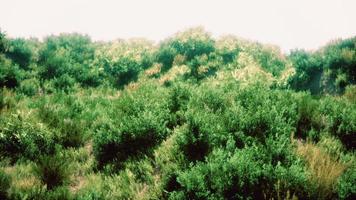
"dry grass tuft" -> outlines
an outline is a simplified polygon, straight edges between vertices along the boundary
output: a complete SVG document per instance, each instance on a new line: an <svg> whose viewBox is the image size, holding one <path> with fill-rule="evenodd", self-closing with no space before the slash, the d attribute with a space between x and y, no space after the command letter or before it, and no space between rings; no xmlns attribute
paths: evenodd
<svg viewBox="0 0 356 200"><path fill-rule="evenodd" d="M33 174L32 165L30 164L19 164L16 166L9 166L4 168L4 171L11 176L11 180L12 180L10 191L13 192L19 190L28 190L36 186L40 186L41 185L41 181Z"/></svg>
<svg viewBox="0 0 356 200"><path fill-rule="evenodd" d="M302 142L297 142L297 153L304 158L307 163L307 166L311 173L310 179L316 186L317 195L321 199L326 199L330 198L334 192L334 185L336 184L337 180L347 167L336 159L332 157L321 148L311 143L307 143L303 144Z"/></svg>
<svg viewBox="0 0 356 200"><path fill-rule="evenodd" d="M163 84L168 81L171 81L178 77L180 75L182 75L188 72L189 70L189 69L186 65L183 65L179 66L174 66L166 73L159 79L159 83L162 84Z"/></svg>
<svg viewBox="0 0 356 200"><path fill-rule="evenodd" d="M161 72L162 64L158 63L156 63L153 65L154 66L150 68L145 71L144 74L149 77L151 77Z"/></svg>

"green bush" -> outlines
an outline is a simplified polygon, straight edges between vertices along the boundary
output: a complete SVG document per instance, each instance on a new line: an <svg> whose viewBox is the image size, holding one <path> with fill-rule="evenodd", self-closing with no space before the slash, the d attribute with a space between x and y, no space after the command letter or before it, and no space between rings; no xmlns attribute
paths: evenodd
<svg viewBox="0 0 356 200"><path fill-rule="evenodd" d="M83 68L85 69L80 69L78 77L78 79L77 79L83 87L96 87L102 84L103 83L104 75L97 69L91 69Z"/></svg>
<svg viewBox="0 0 356 200"><path fill-rule="evenodd" d="M94 48L90 38L87 36L73 33L75 34L61 34L57 36L50 36L44 39L43 46L39 52L39 63L41 67L40 72L41 78L46 79L51 79L55 77L59 78L64 74L68 74L78 80L77 76L81 75L81 73L76 73L74 66L79 65L87 66L87 62L88 63L94 59Z"/></svg>
<svg viewBox="0 0 356 200"><path fill-rule="evenodd" d="M64 34L46 37L44 41L19 39L8 39L0 31L0 158L5 160L0 162L0 199L297 199L318 199L322 196L343 199L355 199L354 153L356 125L355 88L355 38L335 41L316 51L293 50L287 57L276 47L228 36L215 41L203 28L193 28L179 33L157 45L149 41L138 39L92 42L88 36L76 34ZM326 163L326 167L318 165L320 158Z"/></svg>
<svg viewBox="0 0 356 200"><path fill-rule="evenodd" d="M22 157L29 159L34 160L41 154L48 154L54 151L54 138L52 134L44 127L41 124L33 123L25 119L18 115L12 115L0 118L0 155L5 156L10 158L14 161Z"/></svg>
<svg viewBox="0 0 356 200"><path fill-rule="evenodd" d="M10 40L9 43L8 51L6 53L9 58L10 58L23 69L28 69L33 56L33 50L32 50L30 45L27 40L22 39L18 38L16 39Z"/></svg>
<svg viewBox="0 0 356 200"><path fill-rule="evenodd" d="M10 60L6 58L2 55L0 55L0 88L5 87L10 88L14 88L20 85L20 83L23 77L23 73L22 72L19 68L18 65L12 63L11 60Z"/></svg>
<svg viewBox="0 0 356 200"><path fill-rule="evenodd" d="M190 99L193 93L189 90L193 90L188 85L184 85L178 84L179 85L174 85L170 88L169 97L169 109L172 114L172 123L168 125L170 128L174 128L177 125L181 125L185 122L185 118L184 113L186 112L188 105Z"/></svg>
<svg viewBox="0 0 356 200"><path fill-rule="evenodd" d="M37 79L33 78L34 79L25 79L25 80L21 82L19 90L20 90L20 92L28 96L32 96L36 95L39 91L40 85L39 81Z"/></svg>
<svg viewBox="0 0 356 200"><path fill-rule="evenodd" d="M4 33L1 29L0 31L0 53L3 53L7 50L8 46L7 48L8 44L8 39L6 37L5 31Z"/></svg>
<svg viewBox="0 0 356 200"><path fill-rule="evenodd" d="M189 29L184 32L179 33L174 37L166 41L161 44L157 54L157 58L156 58L158 62L163 64L163 71L166 71L171 68L174 60L175 56L179 54L185 56L187 63L195 57L205 54L207 55L215 50L215 44L214 40L210 36L210 34L206 32L201 28L192 28L194 29Z"/></svg>
<svg viewBox="0 0 356 200"><path fill-rule="evenodd" d="M302 162L295 156L291 148L289 141L284 139L274 143L276 145L267 144L269 151L264 147L251 147L238 150L227 151L220 148L215 149L206 157L205 162L199 162L178 174L176 178L173 176L172 183L173 187L170 191L170 199L175 199L175 196L181 196L185 199L269 199L286 198L293 195L299 198L306 199L312 198L312 195L306 172ZM178 181L173 184L174 180Z"/></svg>
<svg viewBox="0 0 356 200"><path fill-rule="evenodd" d="M346 87L345 90L344 97L347 99L351 102L356 103L356 85L350 85Z"/></svg>
<svg viewBox="0 0 356 200"><path fill-rule="evenodd" d="M87 131L86 121L82 119L83 105L79 98L61 93L58 93L50 98L44 96L39 102L38 111L39 118L51 128L54 134L55 139L57 142L65 147L78 147L82 146L85 142L87 138L86 129Z"/></svg>
<svg viewBox="0 0 356 200"><path fill-rule="evenodd" d="M356 131L356 126L355 119L356 121L355 109L356 111L355 105L348 102L337 100L331 97L327 97L320 101L320 112L325 116L326 122L326 129L333 135L340 139L344 146L348 149L354 149L356 141L353 136Z"/></svg>
<svg viewBox="0 0 356 200"><path fill-rule="evenodd" d="M350 168L346 170L343 175L339 178L337 185L338 198L341 199L355 199L356 195L356 187L354 183L355 183L356 179L356 173L355 166L351 166Z"/></svg>
<svg viewBox="0 0 356 200"><path fill-rule="evenodd" d="M85 124L84 122L77 119L63 119L58 126L58 131L56 137L57 141L65 147L78 147L83 146L86 141L87 137L87 135L85 132Z"/></svg>
<svg viewBox="0 0 356 200"><path fill-rule="evenodd" d="M356 75L356 70L354 69L355 61L355 50L356 38L354 37L343 40L338 40L330 43L318 51L311 53L301 50L295 50L288 56L290 60L295 68L295 74L289 78L289 83L291 87L297 90L310 90L311 94L328 93L334 94L337 93L342 93L347 85L354 84L356 81L355 77Z"/></svg>
<svg viewBox="0 0 356 200"><path fill-rule="evenodd" d="M73 87L75 83L75 79L70 76L71 75L65 74L57 78L54 78L53 83L54 87L59 90L67 93L73 90Z"/></svg>
<svg viewBox="0 0 356 200"><path fill-rule="evenodd" d="M317 101L313 99L313 97L307 94L303 94L297 99L298 113L298 120L296 126L296 136L300 138L306 139L307 138L311 139L315 141L318 141L319 139L318 135L313 134L313 131L320 131L322 128L322 124L320 124L320 120L318 117L319 114L318 103Z"/></svg>
<svg viewBox="0 0 356 200"><path fill-rule="evenodd" d="M98 66L100 71L103 72L103 77L107 78L110 83L115 87L121 89L126 85L132 81L136 81L140 72L147 68L152 66L154 61L153 54L154 50L152 44L147 41L139 41L132 40L128 41L118 41L107 43L102 44L97 50L97 58L96 58L93 66Z"/></svg>
<svg viewBox="0 0 356 200"><path fill-rule="evenodd" d="M177 50L172 47L168 45L163 43L164 44L161 44L160 48L157 53L156 58L157 62L162 63L163 66L161 70L163 72L167 71L172 67L174 59L177 54Z"/></svg>
<svg viewBox="0 0 356 200"><path fill-rule="evenodd" d="M47 156L49 155L40 156L36 163L35 168L34 166L34 171L38 177L47 187L50 191L56 187L64 185L69 183L71 174L72 172L72 167L70 162L66 156L62 153L61 152L57 152L53 155Z"/></svg>
<svg viewBox="0 0 356 200"><path fill-rule="evenodd" d="M0 199L6 200L7 198L8 200L8 191L11 185L11 177L8 175L2 170L0 170Z"/></svg>
<svg viewBox="0 0 356 200"><path fill-rule="evenodd" d="M228 155L228 153L221 150L215 150L212 155L207 158L206 163L199 163L195 166L191 167L190 169L180 173L177 179L180 185L178 190L185 199L250 199L263 198L263 191L261 187L263 182L263 171L262 167L253 156L252 152L248 150L238 151L231 156ZM176 195L174 192L170 195Z"/></svg>
<svg viewBox="0 0 356 200"><path fill-rule="evenodd" d="M180 136L177 141L178 145L179 145L180 149L188 159L190 161L192 161L203 160L206 155L211 151L211 146L209 138L209 132L207 131L208 125L204 120L204 117L198 118L199 117L188 116L187 121L188 126Z"/></svg>
<svg viewBox="0 0 356 200"><path fill-rule="evenodd" d="M120 87L118 88L122 87L132 81L133 81L137 80L139 72L140 72L141 68L141 67L137 62L133 61L128 58L124 58L119 61L115 62L114 66L115 70L111 72L107 72L115 76L115 86Z"/></svg>
<svg viewBox="0 0 356 200"><path fill-rule="evenodd" d="M44 196L43 199L52 200L74 200L74 198L72 194L67 187L63 186L65 187L58 187L50 191L47 191Z"/></svg>
<svg viewBox="0 0 356 200"><path fill-rule="evenodd" d="M133 157L148 152L150 148L154 146L164 139L169 134L167 125L171 119L169 112L167 97L168 96L166 91L161 88L157 94L156 88L151 86L145 86L132 93L126 93L121 96L116 105L116 108L113 112L114 117L112 122L107 122L99 126L94 138L94 152L99 163L99 167L114 161L119 165L129 157Z"/></svg>
<svg viewBox="0 0 356 200"><path fill-rule="evenodd" d="M3 89L0 89L0 111L5 110L11 110L11 109L16 107L17 104L16 93L12 92L13 91L5 88L1 88Z"/></svg>

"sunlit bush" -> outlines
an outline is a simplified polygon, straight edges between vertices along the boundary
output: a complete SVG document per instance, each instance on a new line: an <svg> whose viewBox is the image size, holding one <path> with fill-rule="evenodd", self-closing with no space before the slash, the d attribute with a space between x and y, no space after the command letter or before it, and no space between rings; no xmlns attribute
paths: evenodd
<svg viewBox="0 0 356 200"><path fill-rule="evenodd" d="M14 115L10 116L5 116L0 118L0 155L8 157L15 161L22 157L33 160L37 158L38 155L43 154L47 154L53 152L54 144L54 139L52 134L42 125L38 123L33 123L27 119L23 119L21 115Z"/></svg>
<svg viewBox="0 0 356 200"><path fill-rule="evenodd" d="M94 139L94 152L98 161L100 166L102 166L113 161L120 165L125 160L130 157L134 157L148 151L152 147L156 145L166 137L168 133L167 125L171 119L170 119L167 95L165 90L159 89L161 94L154 92L157 88L150 86L145 86L132 93L126 93L121 96L116 105L116 108L113 112L113 120L100 125Z"/></svg>
<svg viewBox="0 0 356 200"><path fill-rule="evenodd" d="M214 41L211 37L209 33L207 33L204 29L199 27L200 28L194 28L186 30L187 31L177 33L174 37L170 38L162 43L159 48L158 53L157 61L163 64L165 71L170 68L171 68L174 60L175 56L179 54L185 56L187 63L195 57L205 54L207 55L215 50Z"/></svg>
<svg viewBox="0 0 356 200"><path fill-rule="evenodd" d="M102 69L105 74L105 77L107 77L115 87L121 88L125 85L132 81L136 80L140 71L149 67L153 64L153 58L154 48L151 42L144 40L136 40L122 41L118 40L111 43L107 43L101 44L98 48L96 52L96 60L94 61L101 71Z"/></svg>

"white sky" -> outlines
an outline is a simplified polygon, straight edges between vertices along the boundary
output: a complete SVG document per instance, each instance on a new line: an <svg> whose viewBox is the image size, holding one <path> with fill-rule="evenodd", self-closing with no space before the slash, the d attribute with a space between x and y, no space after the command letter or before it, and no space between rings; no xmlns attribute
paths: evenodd
<svg viewBox="0 0 356 200"><path fill-rule="evenodd" d="M226 34L233 34L245 38L278 45L284 50L295 48L315 49L332 39L356 36L356 0L0 0L0 28L11 37L28 37L32 36L41 38L50 34L57 34L61 32L76 32L89 34L95 40L107 40L120 38L143 37L158 41L187 28L201 25L215 36Z"/></svg>

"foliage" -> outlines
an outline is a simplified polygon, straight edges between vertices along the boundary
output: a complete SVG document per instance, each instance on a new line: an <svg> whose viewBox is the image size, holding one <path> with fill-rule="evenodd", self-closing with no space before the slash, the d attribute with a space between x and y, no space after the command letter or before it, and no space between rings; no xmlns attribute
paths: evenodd
<svg viewBox="0 0 356 200"><path fill-rule="evenodd" d="M355 166L351 166L339 179L337 183L337 185L338 197L341 199L352 199L356 197L356 187L354 183L356 181L356 177Z"/></svg>
<svg viewBox="0 0 356 200"><path fill-rule="evenodd" d="M96 55L99 58L93 62L98 65L100 70L101 70L105 73L105 77L109 79L113 86L120 88L132 81L137 80L139 72L149 67L153 64L153 50L151 42L143 40L132 40L130 41L115 41L111 43L106 43L101 45L97 50Z"/></svg>
<svg viewBox="0 0 356 200"><path fill-rule="evenodd" d="M282 54L279 48L275 46L264 46L260 44L254 44L253 48L250 48L246 51L253 56L261 66L263 68L274 75L275 76L279 76L284 69L286 68L287 62L287 61Z"/></svg>
<svg viewBox="0 0 356 200"><path fill-rule="evenodd" d="M54 129L54 136L57 142L65 147L78 147L83 145L86 140L86 124L84 120L80 120L80 117L83 112L83 105L81 101L75 97L67 95L63 93L58 93L52 98L45 98L41 99L38 106L39 110L39 118L51 128Z"/></svg>
<svg viewBox="0 0 356 200"><path fill-rule="evenodd" d="M356 120L355 89L355 38L334 41L316 51L294 50L285 56L278 47L229 36L216 39L199 27L180 32L158 44L144 39L106 41L92 41L89 36L75 33L48 36L42 41L35 39L11 39L0 31L0 198L19 199L298 199L354 199L355 195L355 146Z"/></svg>
<svg viewBox="0 0 356 200"><path fill-rule="evenodd" d="M211 38L209 33L205 32L204 29L199 27L200 28L195 28L186 30L185 32L181 32L175 35L175 37L169 39L161 44L157 56L157 61L163 64L165 71L172 67L173 62L176 55L182 55L186 57L186 61L188 62L194 58L194 57L199 56L205 54L207 55L215 50L214 42Z"/></svg>
<svg viewBox="0 0 356 200"><path fill-rule="evenodd" d="M17 38L19 39L10 40L8 49L6 53L9 58L14 62L19 65L20 68L24 69L28 69L30 64L32 60L33 54L33 50L32 50L30 45L29 42L23 39Z"/></svg>
<svg viewBox="0 0 356 200"><path fill-rule="evenodd" d="M3 56L4 55L0 55L0 87L14 88L18 86L19 85L23 75L22 76L22 71L19 69L17 65L13 65L11 61Z"/></svg>
<svg viewBox="0 0 356 200"><path fill-rule="evenodd" d="M53 136L47 129L40 124L35 124L19 115L14 114L9 116L1 116L0 121L1 126L0 131L0 155L8 157L15 161L22 157L33 160L35 160L39 154L46 154L53 152L54 143Z"/></svg>
<svg viewBox="0 0 356 200"><path fill-rule="evenodd" d="M39 79L34 78L32 79L27 79L21 82L19 88L20 92L28 96L33 96L37 94L39 92L40 88L40 84L38 80Z"/></svg>
<svg viewBox="0 0 356 200"><path fill-rule="evenodd" d="M41 181L46 185L49 190L51 190L58 186L60 186L64 184L67 184L70 178L71 172L71 167L67 157L61 153L58 153L58 152L53 155L48 156L46 155L40 157L36 163L36 166L34 167L34 171Z"/></svg>
<svg viewBox="0 0 356 200"><path fill-rule="evenodd" d="M296 70L295 76L290 77L290 84L292 88L299 90L310 90L313 94L324 93L342 93L347 85L355 83L356 72L355 69L355 44L356 38L354 37L343 40L334 41L327 45L323 48L316 52L310 53L303 50L298 50L292 51L289 57Z"/></svg>
<svg viewBox="0 0 356 200"><path fill-rule="evenodd" d="M116 104L114 112L115 118L112 118L112 122L107 122L99 126L94 139L94 153L95 153L100 165L102 166L109 162L115 162L119 164L131 156L135 156L148 151L153 146L157 144L167 136L168 132L167 125L170 119L167 101L167 95L165 90L160 89L159 91L160 95L153 95L153 90L158 89L153 86L145 86L132 93L133 94L127 93L123 94Z"/></svg>
<svg viewBox="0 0 356 200"><path fill-rule="evenodd" d="M317 54L311 54L303 50L295 50L290 53L289 58L295 68L295 74L289 79L289 83L292 88L299 90L309 90L313 93L318 93L320 90L320 77L322 72L322 68L321 57Z"/></svg>
<svg viewBox="0 0 356 200"><path fill-rule="evenodd" d="M5 200L8 199L8 191L10 187L11 183L11 177L8 176L10 175L8 175L2 170L0 170L0 198Z"/></svg>

